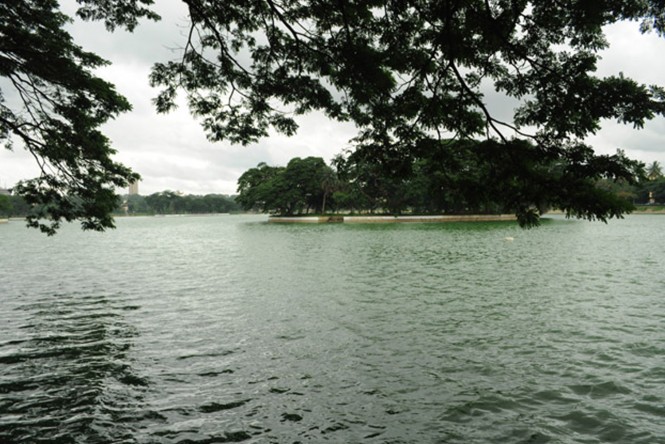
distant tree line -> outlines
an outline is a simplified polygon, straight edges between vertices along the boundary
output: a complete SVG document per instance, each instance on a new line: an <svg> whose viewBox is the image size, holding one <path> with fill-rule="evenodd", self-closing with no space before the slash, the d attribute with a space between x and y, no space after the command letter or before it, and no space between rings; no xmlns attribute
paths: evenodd
<svg viewBox="0 0 665 444"><path fill-rule="evenodd" d="M536 193L547 196L547 187L565 188L568 177L565 171L571 166L558 162L544 163L529 156L530 144L519 146L509 152L499 150L487 153L494 148L486 143L456 142L429 149L418 157L378 156L371 151L361 150L338 156L328 165L320 157L294 158L284 167L275 167L262 163L244 172L238 181L238 196L216 194L187 195L167 190L146 196L138 195L126 196L117 202L115 214L195 214L236 212L242 210L287 215L335 212L382 213L400 214L407 212L422 214L447 213L503 213L515 211L521 201ZM665 180L660 163L655 161L642 170L643 179L638 184L601 177L575 187L588 191L570 198L616 200L631 205L665 204ZM34 210L22 196L0 195L0 217L25 217ZM494 156L509 156L518 164L514 168L530 172L526 177L505 167L509 162L502 162L502 169L485 159ZM543 199L539 210L565 207L567 203ZM636 169L643 167L635 162Z"/></svg>
<svg viewBox="0 0 665 444"><path fill-rule="evenodd" d="M665 177L659 162L654 161L645 168L643 181L636 185L631 185L620 181L615 183L605 180L598 185L613 192L619 196L638 205L665 205Z"/></svg>
<svg viewBox="0 0 665 444"><path fill-rule="evenodd" d="M194 195L185 195L167 190L146 196L138 195L130 195L122 197L117 201L115 215L130 214L197 214L237 212L241 210L240 205L234 201L234 197L220 194ZM14 195L0 195L0 217L26 217L35 210L23 197Z"/></svg>
<svg viewBox="0 0 665 444"><path fill-rule="evenodd" d="M31 206L27 203L23 197L14 195L0 195L0 217L25 217L30 212Z"/></svg>
<svg viewBox="0 0 665 444"><path fill-rule="evenodd" d="M479 142L468 140L432 144L415 155L361 148L333 159L329 166L319 157L294 158L284 167L272 166L262 163L248 170L239 178L237 202L243 209L283 215L296 215L328 212L448 214L482 213L530 213L536 216L552 208L567 209L598 204L630 210L634 204L649 203L649 190L657 202L665 202L665 181L657 163L645 172L642 163L626 158L622 150L611 156L597 156L584 150L576 154L580 157L587 156L585 180L580 178L578 162L565 162L558 158L544 160L536 147L525 141L514 141L507 149L505 144L498 146L491 141ZM611 177L591 173L595 169L602 171L594 162L613 161L615 158L630 164L635 174L643 179L635 184L631 178Z"/></svg>
<svg viewBox="0 0 665 444"><path fill-rule="evenodd" d="M168 190L144 196L140 195L130 195L126 196L116 211L122 214L200 214L236 212L240 210L240 206L235 202L234 197L220 194L194 195L185 195L173 191Z"/></svg>

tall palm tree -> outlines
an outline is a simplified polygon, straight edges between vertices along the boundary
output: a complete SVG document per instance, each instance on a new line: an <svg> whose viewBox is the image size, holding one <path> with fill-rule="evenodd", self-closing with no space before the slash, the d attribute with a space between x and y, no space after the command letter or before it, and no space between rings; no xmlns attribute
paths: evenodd
<svg viewBox="0 0 665 444"><path fill-rule="evenodd" d="M663 177L663 174L661 166L659 162L657 161L653 161L647 168L647 178L650 180L655 180L660 178Z"/></svg>
<svg viewBox="0 0 665 444"><path fill-rule="evenodd" d="M339 183L336 172L330 167L326 167L323 173L321 180L321 186L323 193L323 200L321 213L324 214L326 205L327 196L331 194L336 191Z"/></svg>

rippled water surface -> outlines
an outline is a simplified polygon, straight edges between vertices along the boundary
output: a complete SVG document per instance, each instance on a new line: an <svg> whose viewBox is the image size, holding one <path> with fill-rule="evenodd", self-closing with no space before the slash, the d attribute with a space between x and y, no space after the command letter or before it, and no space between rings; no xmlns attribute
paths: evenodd
<svg viewBox="0 0 665 444"><path fill-rule="evenodd" d="M16 222L0 225L0 443L200 443L247 442L266 443L486 443L665 443L665 216L634 216L607 225L554 218L538 229L524 232L512 223L299 226L266 224L259 216L234 216L119 219L117 230L101 234L82 232L72 225L50 239Z"/></svg>

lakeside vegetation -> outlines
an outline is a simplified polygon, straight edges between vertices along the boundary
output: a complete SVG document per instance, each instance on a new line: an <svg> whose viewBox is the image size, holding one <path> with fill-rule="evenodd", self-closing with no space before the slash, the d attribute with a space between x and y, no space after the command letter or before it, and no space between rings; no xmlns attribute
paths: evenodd
<svg viewBox="0 0 665 444"><path fill-rule="evenodd" d="M118 198L113 214L116 216L125 215L198 214L228 213L241 211L241 207L235 201L233 196L220 194L192 195L167 190L145 196L139 195L129 195ZM5 196L0 195L0 217L26 217L33 213L33 209L23 197L15 195Z"/></svg>
<svg viewBox="0 0 665 444"><path fill-rule="evenodd" d="M401 152L383 153L370 149L360 149L336 157L329 166L320 157L294 158L284 167L261 163L245 172L239 179L237 201L243 209L285 216L334 213L401 214L487 214L514 213L523 216L519 223L527 226L536 224L539 216L550 209L560 209L569 215L587 217L578 209L599 206L610 206L627 212L635 209L634 205L665 202L665 181L657 161L645 169L644 164L628 159L622 151L613 156L599 156L595 159L620 158L622 163L631 165L631 174L624 177L610 177L598 169L594 175L590 172L596 167L592 161L587 162L585 176L581 178L574 162L539 158L537 147L525 142L514 142L509 151L504 145L499 150L493 143L470 141L448 141L430 147L416 155L408 156Z"/></svg>
<svg viewBox="0 0 665 444"><path fill-rule="evenodd" d="M636 208L635 213L664 213L665 215L665 205L661 205L655 204L657 205L636 205Z"/></svg>
<svg viewBox="0 0 665 444"><path fill-rule="evenodd" d="M358 151L337 156L329 166L321 157L292 158L285 167L261 164L244 172L238 180L238 196L218 194L193 195L167 190L147 195L128 195L118 198L113 215L125 215L207 214L251 211L283 216L357 214L425 215L442 214L503 214L515 212L519 200L534 182L528 182L516 175L512 179L514 186L508 189L498 188L491 178L499 172L494 165L484 162L485 156L476 145L454 143L438 156L424 156L392 162L363 154ZM635 183L623 180L615 181L601 177L588 184L589 195L621 202L627 210L652 213L665 212L665 179L659 162L653 162L646 168L636 163L636 167L640 172L641 180ZM33 213L33 208L23 197L15 195L0 195L0 218L25 217ZM533 162L531 169L539 183L552 183L552 176L563 177L566 165L557 164L547 167ZM559 208L551 201L533 209L540 213ZM455 156L451 156L450 148L455 147ZM530 191L542 193L541 189Z"/></svg>
<svg viewBox="0 0 665 444"><path fill-rule="evenodd" d="M124 198L122 202L116 210L116 214L126 214L130 215L143 214L202 214L225 213L237 212L241 210L240 206L236 203L233 196L219 194L191 195L167 190L145 196L139 195L129 195Z"/></svg>
<svg viewBox="0 0 665 444"><path fill-rule="evenodd" d="M251 145L273 134L296 135L300 115L316 112L331 120L354 125L349 181L338 168L338 177L347 187L323 192L320 204L356 210L401 212L410 209L461 211L512 209L525 226L536 225L542 209L551 205L579 218L606 220L632 210L631 201L597 185L603 179L636 185L635 164L623 155L596 155L585 140L600 130L602 121L614 121L637 128L664 114L665 88L627 78L620 69L598 76L598 61L610 44L605 32L615 23L633 23L642 32L665 34L665 4L656 0L597 2L473 1L457 2L334 2L323 9L317 2L184 2L189 11L180 52L172 61L153 64L149 80L160 91L154 101L157 112L170 112L182 96L210 140ZM111 228L119 190L140 179L138 174L114 159L115 149L103 130L105 124L133 107L110 83L95 74L108 61L82 48L69 32L70 18L56 1L0 2L3 42L0 53L3 63L0 97L0 140L9 150L15 145L28 151L38 165L40 174L13 187L32 206L27 225L53 235L62 221L80 220L83 229L100 230ZM102 21L107 29L134 30L143 19L160 20L150 0L79 0L74 12L82 20ZM511 114L493 108L484 92L493 88L500 96L517 101ZM275 207L284 212L297 212L314 204L310 195L303 203L291 198ZM456 138L456 146L477 145L478 151L451 150L446 137ZM428 175L431 164L438 168Z"/></svg>

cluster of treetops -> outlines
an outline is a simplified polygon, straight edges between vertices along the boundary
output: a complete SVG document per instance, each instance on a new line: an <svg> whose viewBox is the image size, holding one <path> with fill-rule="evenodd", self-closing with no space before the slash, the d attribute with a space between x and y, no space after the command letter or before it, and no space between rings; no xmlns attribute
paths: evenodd
<svg viewBox="0 0 665 444"><path fill-rule="evenodd" d="M516 141L508 146L497 146L490 141L447 141L429 146L416 154L363 148L338 156L328 165L319 157L294 158L284 167L261 164L246 171L239 179L237 201L243 209L282 215L320 214L337 212L360 213L465 214L518 213L526 203L537 201L539 214L554 208L574 208L582 203L586 206L607 205L629 211L637 204L648 204L651 196L655 202L665 202L665 183L659 163L655 162L647 167L638 162L628 160L620 150L613 156L597 156L610 160L618 158L633 165L638 181L614 180L600 174L580 177L577 164L556 159L549 160L540 156L537 148L528 142ZM588 161L584 167L590 171L596 166ZM592 156L590 152L582 151L579 156Z"/></svg>

